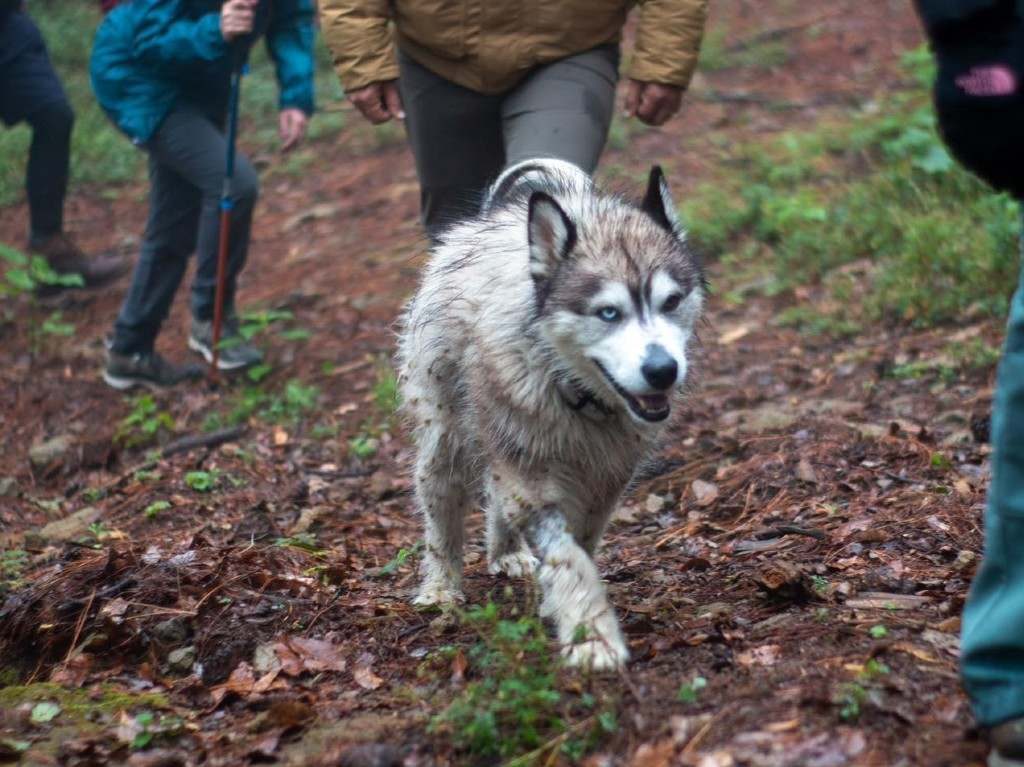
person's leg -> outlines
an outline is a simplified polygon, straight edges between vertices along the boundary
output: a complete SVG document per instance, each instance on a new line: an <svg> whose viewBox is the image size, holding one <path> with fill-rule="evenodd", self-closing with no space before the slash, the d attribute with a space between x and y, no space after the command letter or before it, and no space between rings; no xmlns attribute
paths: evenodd
<svg viewBox="0 0 1024 767"><path fill-rule="evenodd" d="M185 273L188 258L195 248L200 206L200 192L196 187L159 159L156 149L166 139L163 127L152 140L149 161L150 195L149 214L138 261L131 282L115 324L111 350L121 355L144 355L151 352L160 327L168 314L175 294Z"/></svg>
<svg viewBox="0 0 1024 767"><path fill-rule="evenodd" d="M591 174L596 167L606 140L614 109L619 54L616 46L603 46L540 67L507 95L502 106L507 164L512 165L525 160L540 158L553 158L571 162Z"/></svg>
<svg viewBox="0 0 1024 767"><path fill-rule="evenodd" d="M1022 270L1020 284L1012 302L1003 357L999 367L992 419L992 477L985 516L985 548L984 557L971 589L964 612L961 657L963 682L973 702L977 719L983 726L994 726L1011 719L1024 717L1024 559L1020 556L1024 548L1024 274Z"/></svg>
<svg viewBox="0 0 1024 767"><path fill-rule="evenodd" d="M406 115L406 128L416 164L421 190L421 215L426 232L433 238L449 224L477 212L485 190L504 165L504 147L502 139L500 113L501 97L480 94L447 81L400 53L399 57L400 71L399 85Z"/></svg>
<svg viewBox="0 0 1024 767"><path fill-rule="evenodd" d="M67 100L58 100L45 105L32 112L26 119L32 128L32 138L26 176L26 187L30 213L30 242L39 243L63 231L63 210L68 178L70 155L70 141L74 118L73 112Z"/></svg>

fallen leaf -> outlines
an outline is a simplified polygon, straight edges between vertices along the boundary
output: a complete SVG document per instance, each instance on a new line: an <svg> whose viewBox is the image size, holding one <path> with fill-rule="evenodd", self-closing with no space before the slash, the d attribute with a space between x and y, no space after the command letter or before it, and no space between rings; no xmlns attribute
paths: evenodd
<svg viewBox="0 0 1024 767"><path fill-rule="evenodd" d="M691 488L694 498L698 506L705 507L713 503L718 497L719 491L716 484L697 479L693 481Z"/></svg>
<svg viewBox="0 0 1024 767"><path fill-rule="evenodd" d="M213 687L209 690L215 706L219 705L230 692L244 698L252 693L256 682L252 667L243 660L232 672L228 679L222 684Z"/></svg>
<svg viewBox="0 0 1024 767"><path fill-rule="evenodd" d="M273 433L273 441L275 446L283 446L289 443L289 434L283 429L277 426Z"/></svg>
<svg viewBox="0 0 1024 767"><path fill-rule="evenodd" d="M374 690L378 688L384 683L383 679L375 674L372 670L373 656L367 653L363 653L358 658L353 672L353 676L357 684L364 689L370 690Z"/></svg>
<svg viewBox="0 0 1024 767"><path fill-rule="evenodd" d="M459 649L453 659L451 667L451 682L453 686L461 686L465 680L465 674L468 664L463 651Z"/></svg>
<svg viewBox="0 0 1024 767"><path fill-rule="evenodd" d="M740 324L724 331L719 338L719 343L723 345L730 345L743 338L751 332L751 327L746 324Z"/></svg>
<svg viewBox="0 0 1024 767"><path fill-rule="evenodd" d="M648 743L643 744L637 749L629 763L629 767L671 767L674 760L675 750L675 742L670 737L652 745Z"/></svg>
<svg viewBox="0 0 1024 767"><path fill-rule="evenodd" d="M907 642L896 642L889 646L888 650L903 652L912 656L926 663L940 663L938 659L926 651Z"/></svg>
<svg viewBox="0 0 1024 767"><path fill-rule="evenodd" d="M41 724L50 722L61 713L61 707L55 703L46 701L38 703L31 709L30 720L33 724Z"/></svg>
<svg viewBox="0 0 1024 767"><path fill-rule="evenodd" d="M774 722L765 725L763 729L768 732L775 733L787 732L795 730L799 727L800 722L800 718L794 718L789 720Z"/></svg>
<svg viewBox="0 0 1024 767"><path fill-rule="evenodd" d="M769 644L754 648L750 650L742 652L736 655L736 659L741 665L748 666L772 666L778 661L782 648L778 645L773 645Z"/></svg>
<svg viewBox="0 0 1024 767"><path fill-rule="evenodd" d="M54 669L50 676L50 681L56 684L69 687L81 687L88 677L92 667L93 655L86 653L77 653L64 664Z"/></svg>
<svg viewBox="0 0 1024 767"><path fill-rule="evenodd" d="M282 671L289 676L298 676L307 671L315 672L324 671L345 671L346 661L341 655L341 647L325 641L300 637L291 637L275 644L275 651L282 665Z"/></svg>
<svg viewBox="0 0 1024 767"><path fill-rule="evenodd" d="M818 479L814 469L810 462L806 458L802 458L799 462L796 469L796 474L797 478L804 482L812 484L818 484Z"/></svg>

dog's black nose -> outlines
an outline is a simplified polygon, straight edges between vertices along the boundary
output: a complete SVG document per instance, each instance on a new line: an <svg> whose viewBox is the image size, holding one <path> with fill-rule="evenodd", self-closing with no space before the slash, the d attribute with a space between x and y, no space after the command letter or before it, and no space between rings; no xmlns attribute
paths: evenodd
<svg viewBox="0 0 1024 767"><path fill-rule="evenodd" d="M675 384L678 371L677 361L660 345L652 344L646 349L646 356L641 368L642 373L646 381L654 388L660 390L665 390L670 388Z"/></svg>

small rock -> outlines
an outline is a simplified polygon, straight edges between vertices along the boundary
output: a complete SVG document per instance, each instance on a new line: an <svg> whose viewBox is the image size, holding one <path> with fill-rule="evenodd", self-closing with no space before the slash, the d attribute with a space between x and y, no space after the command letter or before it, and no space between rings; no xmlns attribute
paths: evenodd
<svg viewBox="0 0 1024 767"><path fill-rule="evenodd" d="M37 470L61 464L65 461L72 448L72 438L67 435L60 435L42 443L38 443L30 448L29 459L32 466Z"/></svg>
<svg viewBox="0 0 1024 767"><path fill-rule="evenodd" d="M445 611L429 622L429 629L432 635L436 637L440 637L452 630L456 627L458 620L452 611Z"/></svg>
<svg viewBox="0 0 1024 767"><path fill-rule="evenodd" d="M89 530L89 526L100 518L102 514L101 510L91 506L84 508L64 519L52 522L40 529L36 535L45 542L65 542L74 540L87 534Z"/></svg>
<svg viewBox="0 0 1024 767"><path fill-rule="evenodd" d="M350 747L340 756L339 767L402 767L403 761L403 754L396 746L374 743L376 744L363 744Z"/></svg>
<svg viewBox="0 0 1024 767"><path fill-rule="evenodd" d="M162 643L169 646L175 646L179 645L185 641L188 635L188 626L186 620L180 617L168 619L157 624L153 627L153 635Z"/></svg>
<svg viewBox="0 0 1024 767"><path fill-rule="evenodd" d="M0 497L16 497L18 493L18 488L16 479L14 477L7 476L3 477L0 477Z"/></svg>
<svg viewBox="0 0 1024 767"><path fill-rule="evenodd" d="M645 503L646 511L651 514L656 514L661 511L666 507L666 500L661 496L652 493L647 496Z"/></svg>
<svg viewBox="0 0 1024 767"><path fill-rule="evenodd" d="M194 665L197 655L196 647L190 645L173 651L168 656L168 663L171 669L183 673L189 673Z"/></svg>
<svg viewBox="0 0 1024 767"><path fill-rule="evenodd" d="M692 482L691 489L697 505L703 507L708 506L714 502L718 497L719 491L716 484L697 479Z"/></svg>

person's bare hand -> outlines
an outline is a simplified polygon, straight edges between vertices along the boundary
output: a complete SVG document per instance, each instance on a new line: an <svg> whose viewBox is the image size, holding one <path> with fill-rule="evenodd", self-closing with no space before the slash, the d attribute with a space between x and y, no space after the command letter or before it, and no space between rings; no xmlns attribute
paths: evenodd
<svg viewBox="0 0 1024 767"><path fill-rule="evenodd" d="M630 79L627 84L624 102L624 114L628 117L636 117L645 123L654 126L661 126L678 111L681 105L683 91L681 87Z"/></svg>
<svg viewBox="0 0 1024 767"><path fill-rule="evenodd" d="M238 37L251 33L253 28L253 12L258 0L228 0L221 9L220 26L222 36L225 41L230 42Z"/></svg>
<svg viewBox="0 0 1024 767"><path fill-rule="evenodd" d="M403 120L405 116L399 91L397 80L391 80L373 83L367 86L348 92L348 98L371 123L380 124L392 119Z"/></svg>
<svg viewBox="0 0 1024 767"><path fill-rule="evenodd" d="M282 151L286 152L298 145L305 135L308 119L307 115L300 109L294 108L288 108L281 111L279 117L279 133Z"/></svg>

